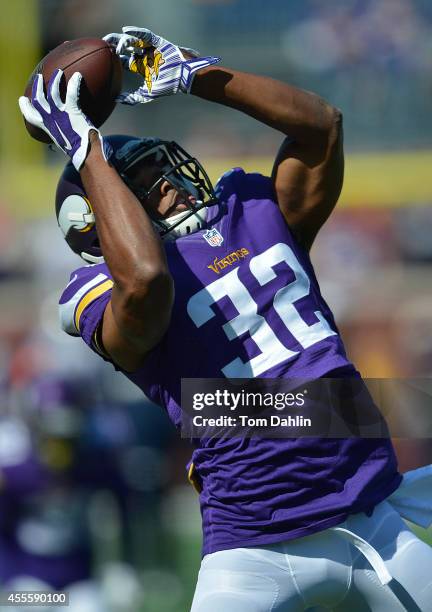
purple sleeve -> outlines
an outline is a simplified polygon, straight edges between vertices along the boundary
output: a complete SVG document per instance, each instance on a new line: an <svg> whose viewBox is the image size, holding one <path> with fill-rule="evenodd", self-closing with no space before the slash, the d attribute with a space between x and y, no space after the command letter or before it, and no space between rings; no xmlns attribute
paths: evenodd
<svg viewBox="0 0 432 612"><path fill-rule="evenodd" d="M61 326L66 333L73 336L80 336L89 347L100 355L105 358L104 352L98 344L96 333L97 329L103 318L105 309L111 297L113 282L106 264L100 264L93 266L86 266L74 272L60 299L59 308Z"/></svg>
<svg viewBox="0 0 432 612"><path fill-rule="evenodd" d="M98 345L96 337L96 331L103 318L106 307L111 298L112 289L110 289L92 302L84 311L80 320L80 335L86 344L101 356L106 357L106 356L101 347Z"/></svg>

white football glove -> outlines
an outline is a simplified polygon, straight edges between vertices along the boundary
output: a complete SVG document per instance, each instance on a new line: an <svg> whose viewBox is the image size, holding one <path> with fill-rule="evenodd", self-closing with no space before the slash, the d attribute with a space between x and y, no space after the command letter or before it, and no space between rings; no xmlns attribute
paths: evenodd
<svg viewBox="0 0 432 612"><path fill-rule="evenodd" d="M144 76L144 84L135 91L124 92L118 97L118 101L124 104L132 105L150 102L157 98L174 94L180 90L184 93L189 93L197 70L219 62L221 58L212 56L206 57L199 57L199 53L191 49L183 49L195 57L187 60L178 46L157 35L145 28L139 28L132 26L122 27L122 33L112 33L105 36L104 40L109 44L115 47L116 52L119 56L125 69ZM154 48L153 59L146 50L150 48Z"/></svg>
<svg viewBox="0 0 432 612"><path fill-rule="evenodd" d="M64 72L58 68L52 75L47 87L47 95L45 95L42 74L37 74L34 80L32 88L31 101L24 95L19 98L19 107L26 120L30 123L46 132L58 148L65 154L71 158L75 168L79 171L88 154L89 136L90 130L95 130L101 142L105 158L107 157L107 151L100 133L80 109L78 102L80 88L83 76L77 72L73 74L68 83L65 102L61 101L60 90L60 82Z"/></svg>

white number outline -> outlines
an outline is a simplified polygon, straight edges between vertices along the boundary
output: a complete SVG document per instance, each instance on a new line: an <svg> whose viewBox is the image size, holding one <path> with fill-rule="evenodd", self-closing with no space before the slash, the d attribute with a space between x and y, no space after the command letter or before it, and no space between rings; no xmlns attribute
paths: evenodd
<svg viewBox="0 0 432 612"><path fill-rule="evenodd" d="M247 378L256 377L297 355L298 351L291 350L283 345L263 316L258 313L258 306L246 287L238 277L238 267L210 284L189 298L187 312L198 329L216 315L211 306L224 297L228 297L238 312L236 316L221 326L229 340L240 337L246 332L262 352L244 363L239 356L221 369L223 374L229 378ZM319 310L314 311L317 321L309 326L303 319L293 303L310 294L310 280L291 248L286 243L277 243L262 253L252 258L249 263L250 271L261 286L265 285L277 276L273 268L276 264L285 262L294 273L295 279L290 283L276 292L273 298L273 306L288 331L296 340L305 349L330 336L337 335Z"/></svg>

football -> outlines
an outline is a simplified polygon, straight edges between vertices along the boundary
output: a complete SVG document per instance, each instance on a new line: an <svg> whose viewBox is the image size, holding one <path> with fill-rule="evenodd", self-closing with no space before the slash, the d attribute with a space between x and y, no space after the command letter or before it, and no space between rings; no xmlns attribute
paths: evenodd
<svg viewBox="0 0 432 612"><path fill-rule="evenodd" d="M36 74L42 73L46 93L46 87L53 72L58 68L62 69L64 73L60 88L62 99L65 100L66 86L69 79L75 72L80 72L83 76L83 82L81 86L79 102L83 111L96 127L100 127L111 114L115 106L115 100L121 90L122 80L122 67L119 59L112 48L103 39L91 38L83 38L64 42L48 53L38 64L29 78L24 95L31 99L31 89ZM47 143L52 141L43 130L37 128L25 121L26 128L31 136L37 140Z"/></svg>

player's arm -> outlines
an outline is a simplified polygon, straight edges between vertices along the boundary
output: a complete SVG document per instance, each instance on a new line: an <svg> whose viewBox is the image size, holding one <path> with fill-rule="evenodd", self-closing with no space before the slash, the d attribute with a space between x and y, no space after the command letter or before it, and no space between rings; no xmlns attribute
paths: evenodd
<svg viewBox="0 0 432 612"><path fill-rule="evenodd" d="M68 82L65 102L60 96L60 82L64 72L57 69L51 77L45 95L41 73L36 75L32 88L31 100L23 96L19 100L20 109L27 121L46 132L59 149L69 156L80 174L95 215L102 252L114 281L111 298L104 312L102 334L103 349L121 368L132 371L139 367L148 351L158 343L168 327L173 300L173 281L169 272L164 251L159 237L153 228L151 221L138 200L106 160L102 136L80 109L78 101L82 75L75 73Z"/></svg>
<svg viewBox="0 0 432 612"><path fill-rule="evenodd" d="M341 190L343 179L342 121L340 112L316 95L272 79L214 66L220 59L213 57L198 57L197 52L178 47L147 29L130 26L123 28L122 34L111 34L104 38L115 47L125 67L133 72L140 72L144 77L144 82L138 90L121 94L120 101L126 104L148 103L160 97L182 91L239 110L281 132L287 136L276 158L272 175L278 202L285 219L306 248L310 247L318 231L335 206ZM157 70L149 71L148 61L157 62ZM149 60L139 55L144 49L151 55Z"/></svg>
<svg viewBox="0 0 432 612"><path fill-rule="evenodd" d="M116 364L128 371L137 370L148 351L158 343L168 327L173 300L173 284L160 238L155 231L149 217L137 199L120 178L115 170L104 159L97 134L93 132L90 136L91 149L80 171L81 177L95 214L99 238L103 254L114 281L111 298L105 310L101 334L102 346Z"/></svg>
<svg viewBox="0 0 432 612"><path fill-rule="evenodd" d="M19 100L20 109L27 121L45 131L61 151L70 157L75 167L79 172L94 212L102 251L114 282L111 299L104 311L102 335L103 350L123 369L131 371L139 367L148 351L157 344L165 332L169 323L173 298L173 283L160 239L154 230L150 219L138 200L107 161L104 153L102 136L80 109L78 101L82 75L76 72L69 80L64 103L60 94L60 82L64 72L57 69L51 77L45 95L41 73L36 75L32 88L31 101L23 95Z"/></svg>
<svg viewBox="0 0 432 612"><path fill-rule="evenodd" d="M344 162L343 153L342 119L340 111L328 104L317 95L269 78L240 72L225 68L209 67L197 73L192 86L191 93L203 98L241 111L287 135L278 153L274 165L272 175L278 202L285 219L303 245L309 250L317 233L332 211L338 199L342 187Z"/></svg>

